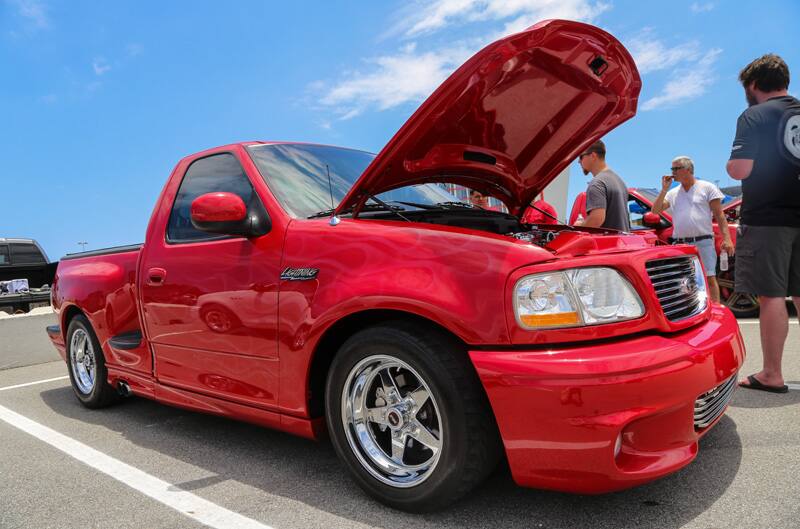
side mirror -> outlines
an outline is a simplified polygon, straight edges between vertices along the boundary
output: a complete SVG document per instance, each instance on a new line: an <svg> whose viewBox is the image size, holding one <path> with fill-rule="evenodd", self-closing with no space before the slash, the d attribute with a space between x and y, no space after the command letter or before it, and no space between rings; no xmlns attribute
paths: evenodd
<svg viewBox="0 0 800 529"><path fill-rule="evenodd" d="M195 228L204 232L227 235L235 235L249 237L264 235L270 230L271 224L267 215L262 206L251 208L255 211L249 211L243 200L238 195L227 192L215 192L202 195L193 200L190 209L192 223Z"/></svg>
<svg viewBox="0 0 800 529"><path fill-rule="evenodd" d="M659 228L661 225L661 216L652 212L646 212L643 216L642 223L644 226L652 228Z"/></svg>

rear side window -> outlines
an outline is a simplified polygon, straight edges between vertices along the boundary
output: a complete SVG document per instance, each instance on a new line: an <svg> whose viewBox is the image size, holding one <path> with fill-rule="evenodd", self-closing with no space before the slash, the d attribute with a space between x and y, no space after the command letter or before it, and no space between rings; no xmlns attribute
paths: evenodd
<svg viewBox="0 0 800 529"><path fill-rule="evenodd" d="M11 264L10 263L9 254L9 250L7 245L0 245L0 266L7 265Z"/></svg>
<svg viewBox="0 0 800 529"><path fill-rule="evenodd" d="M29 264L45 264L46 262L44 256L35 244L10 244L11 254L11 259L14 265Z"/></svg>
<svg viewBox="0 0 800 529"><path fill-rule="evenodd" d="M237 159L232 154L224 153L200 159L192 163L187 170L177 193L169 219L167 231L167 241L171 243L182 242L192 242L227 238L227 236L211 234L195 229L191 222L190 210L192 201L201 195L213 192L228 192L236 194L249 206L255 198L254 190L251 184Z"/></svg>

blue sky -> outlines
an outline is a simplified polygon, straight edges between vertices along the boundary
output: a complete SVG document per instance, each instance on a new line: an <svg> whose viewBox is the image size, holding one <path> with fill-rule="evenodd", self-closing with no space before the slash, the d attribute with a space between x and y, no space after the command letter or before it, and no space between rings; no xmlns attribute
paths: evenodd
<svg viewBox="0 0 800 529"><path fill-rule="evenodd" d="M544 18L570 18L591 22L613 32L635 56L644 81L638 116L607 136L608 162L632 186L655 186L676 154L693 156L698 177L729 183L724 171L737 117L746 105L736 76L750 60L770 51L782 55L796 75L800 75L800 50L796 27L800 11L797 0L640 2L604 0L434 0L426 2L208 2L0 0L0 116L0 148L3 155L0 236L34 237L42 243L52 260L79 249L77 241L88 241L87 249L141 242L154 202L174 164L183 156L213 146L243 140L299 140L349 146L377 152L432 90L467 57L498 36L523 28ZM588 181L573 164L570 200Z"/></svg>

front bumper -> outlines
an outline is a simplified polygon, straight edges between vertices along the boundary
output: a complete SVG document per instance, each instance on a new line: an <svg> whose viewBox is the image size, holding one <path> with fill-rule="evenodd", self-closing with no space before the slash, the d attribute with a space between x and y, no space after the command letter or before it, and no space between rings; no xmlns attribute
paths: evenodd
<svg viewBox="0 0 800 529"><path fill-rule="evenodd" d="M736 320L727 309L714 304L709 319L702 324L674 334L641 336L578 346L520 351L470 351L470 355L488 395L502 436L513 477L519 485L582 493L602 493L631 487L674 472L692 461L698 451L698 440L719 418L704 427L695 427L695 402L700 396L734 377L744 360L745 350Z"/></svg>

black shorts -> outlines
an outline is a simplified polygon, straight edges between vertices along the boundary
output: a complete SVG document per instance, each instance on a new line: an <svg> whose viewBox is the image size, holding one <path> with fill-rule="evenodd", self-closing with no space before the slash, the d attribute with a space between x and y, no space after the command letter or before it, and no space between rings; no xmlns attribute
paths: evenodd
<svg viewBox="0 0 800 529"><path fill-rule="evenodd" d="M734 274L736 291L756 295L771 297L800 296L800 227L768 226L750 226L740 225L737 231Z"/></svg>

